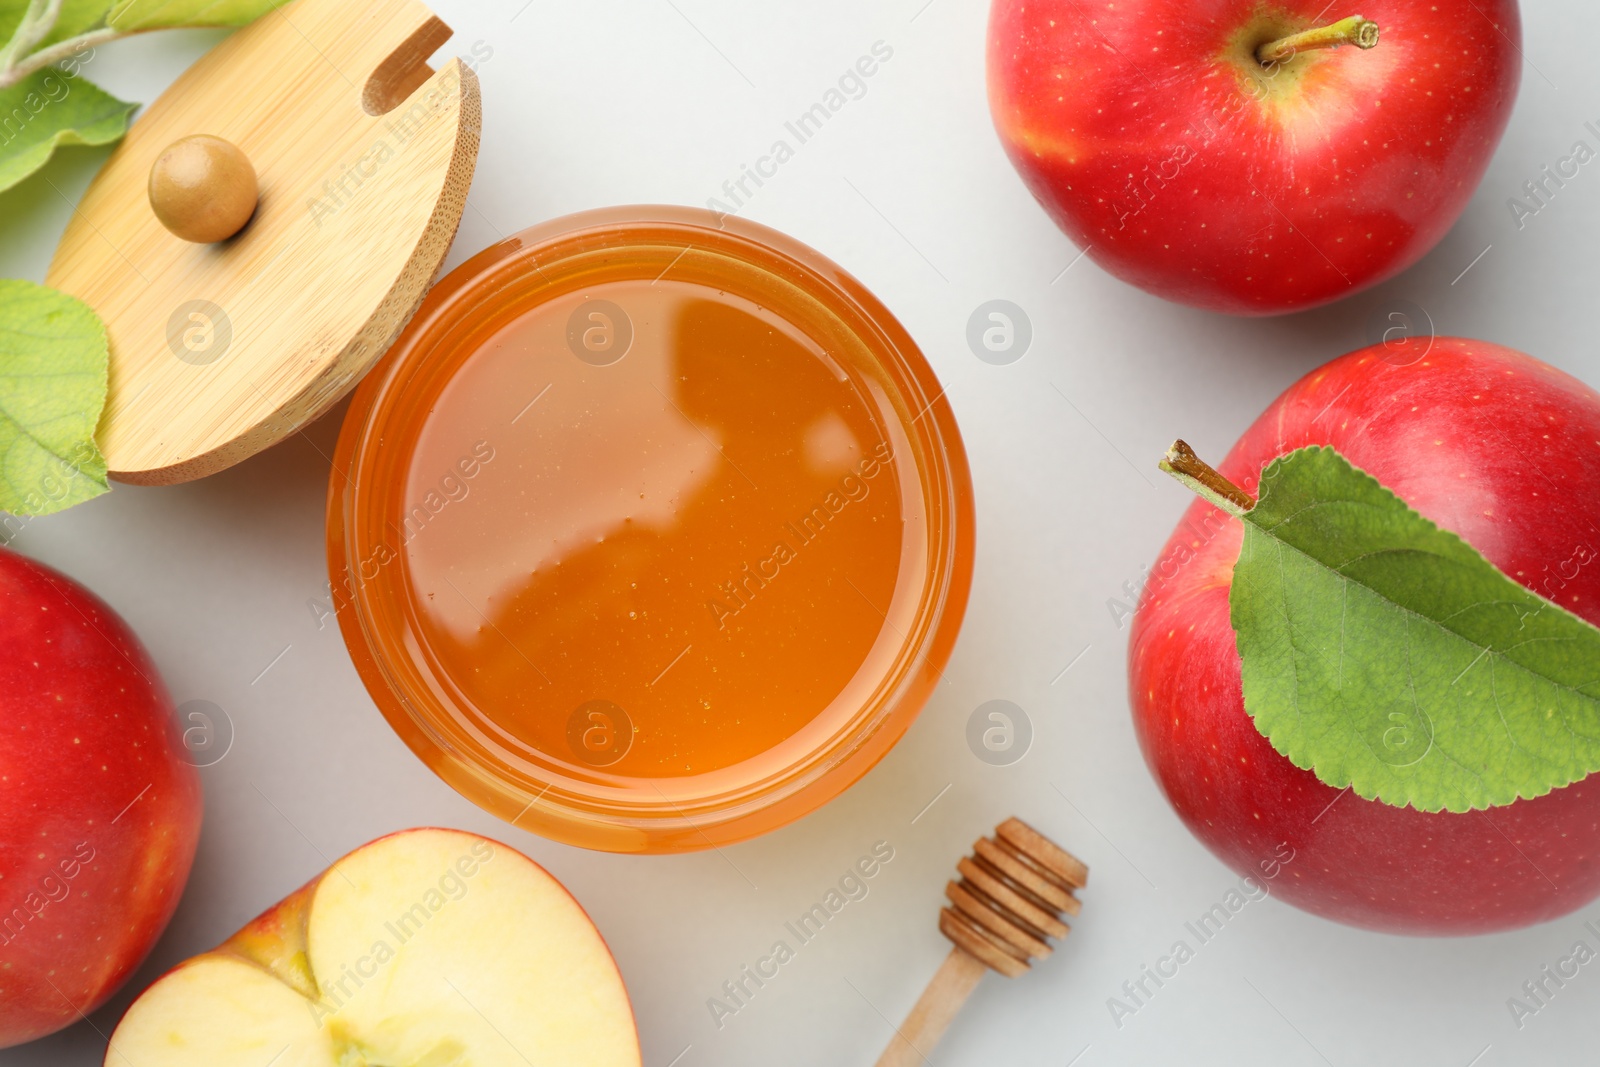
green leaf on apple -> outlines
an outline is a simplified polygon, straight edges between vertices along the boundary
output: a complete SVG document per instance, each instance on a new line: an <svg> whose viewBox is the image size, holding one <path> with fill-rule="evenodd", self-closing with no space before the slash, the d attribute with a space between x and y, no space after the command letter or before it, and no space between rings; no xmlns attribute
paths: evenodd
<svg viewBox="0 0 1600 1067"><path fill-rule="evenodd" d="M108 491L106 462L92 437L107 397L109 348L105 326L87 305L73 297L23 280L0 280L0 510L19 515L50 515Z"/></svg>
<svg viewBox="0 0 1600 1067"><path fill-rule="evenodd" d="M130 33L163 28L241 26L285 4L289 0L115 0L107 17L107 24L118 31Z"/></svg>
<svg viewBox="0 0 1600 1067"><path fill-rule="evenodd" d="M137 105L119 100L84 79L48 67L31 74L10 88L0 89L0 192L10 188L44 165L57 146L66 144L101 145L117 142L127 130L129 116Z"/></svg>
<svg viewBox="0 0 1600 1067"><path fill-rule="evenodd" d="M1244 706L1276 750L1332 787L1349 787L1361 797L1430 812L1476 810L1539 796L1600 770L1600 629L1513 581L1458 536L1435 525L1332 448L1310 447L1287 454L1266 467L1254 508L1229 507L1244 520L1245 533L1231 588L1231 615L1243 664Z"/></svg>

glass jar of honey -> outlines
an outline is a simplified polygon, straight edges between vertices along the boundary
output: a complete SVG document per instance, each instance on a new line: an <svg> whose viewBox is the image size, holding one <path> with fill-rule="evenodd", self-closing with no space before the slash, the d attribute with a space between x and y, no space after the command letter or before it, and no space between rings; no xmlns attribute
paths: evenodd
<svg viewBox="0 0 1600 1067"><path fill-rule="evenodd" d="M511 823L571 844L622 852L670 852L724 845L788 823L831 799L871 768L904 733L941 677L964 614L972 574L974 523L969 471L958 430L939 383L907 332L861 284L816 251L751 222L675 207L599 210L540 225L483 251L437 284L396 344L356 390L338 445L329 496L328 551L339 625L366 686L393 728L431 768L465 796Z"/></svg>

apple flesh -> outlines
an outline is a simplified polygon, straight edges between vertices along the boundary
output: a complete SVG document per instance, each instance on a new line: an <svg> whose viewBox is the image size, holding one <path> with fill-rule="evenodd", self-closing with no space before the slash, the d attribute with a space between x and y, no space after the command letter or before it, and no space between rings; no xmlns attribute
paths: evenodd
<svg viewBox="0 0 1600 1067"><path fill-rule="evenodd" d="M599 1067L639 1067L640 1054L630 1002L612 956L587 915L561 885L538 865L504 844L452 830L418 829L387 836L356 850L212 951L185 962L154 984L134 1003L113 1035L104 1062L110 1067L132 1063L182 1067L522 1067L530 1063Z"/></svg>
<svg viewBox="0 0 1600 1067"><path fill-rule="evenodd" d="M1569 913L1600 895L1600 775L1541 796L1474 813L1428 813L1373 801L1330 787L1274 750L1246 712L1228 598L1243 525L1197 499L1158 559L1135 618L1130 643L1130 695L1137 732L1147 763L1178 814L1202 842L1240 874L1256 874L1285 842L1294 855L1271 885L1284 900L1330 919L1379 930L1413 934L1473 934L1518 927ZM1313 372L1282 394L1217 467L1227 479L1255 494L1262 469L1278 456L1309 445L1331 445L1433 522L1460 535L1503 572L1592 623L1600 624L1600 396L1580 382L1519 352L1478 341L1413 339L1350 353Z"/></svg>
<svg viewBox="0 0 1600 1067"><path fill-rule="evenodd" d="M197 772L187 757L170 698L148 654L128 627L103 601L60 573L0 548L0 1049L29 1041L70 1025L102 1004L132 974L156 942L178 903L193 861L202 821L202 794Z"/></svg>
<svg viewBox="0 0 1600 1067"><path fill-rule="evenodd" d="M1324 0L1229 0L1197 6L1190 0L1130 0L1088 8L1073 0L994 0L989 27L988 76L991 110L1003 145L1035 197L1072 241L1109 272L1158 296L1208 309L1250 315L1281 313L1323 304L1381 281L1415 262L1441 239L1471 198L1509 118L1520 78L1520 22L1516 0L1479 0L1468 6L1413 0L1329 8ZM1300 48L1290 59L1264 65L1256 56L1263 45L1359 12L1378 23L1380 42L1369 50Z"/></svg>

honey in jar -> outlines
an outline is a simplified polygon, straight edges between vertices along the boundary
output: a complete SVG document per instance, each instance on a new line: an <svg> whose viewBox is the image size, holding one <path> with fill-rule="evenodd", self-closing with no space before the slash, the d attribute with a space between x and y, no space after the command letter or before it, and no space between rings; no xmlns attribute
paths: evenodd
<svg viewBox="0 0 1600 1067"><path fill-rule="evenodd" d="M479 255L445 280L359 392L347 419L330 493L330 553L341 623L373 697L412 748L463 793L516 824L579 844L628 851L698 848L751 835L805 813L863 774L908 726L948 659L971 576L971 502L961 442L938 385L908 336L861 286L819 255L767 229L682 209L595 213L540 228Z"/></svg>

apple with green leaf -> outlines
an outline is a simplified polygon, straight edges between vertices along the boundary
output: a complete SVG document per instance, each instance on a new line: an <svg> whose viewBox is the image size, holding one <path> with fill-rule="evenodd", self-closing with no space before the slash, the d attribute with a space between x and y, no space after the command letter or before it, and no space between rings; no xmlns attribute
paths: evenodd
<svg viewBox="0 0 1600 1067"><path fill-rule="evenodd" d="M988 78L991 109L1002 143L1032 193L1070 239L1106 270L1159 296L1204 308L1249 315L1283 313L1326 303L1388 278L1415 262L1444 236L1477 188L1511 113L1520 76L1520 20L1516 0L1373 0L1341 9L1325 0L1214 0L1127 0L1089 5L1073 0L994 0L989 24Z"/></svg>
<svg viewBox="0 0 1600 1067"><path fill-rule="evenodd" d="M525 1067L529 1064L640 1067L640 1053L632 1010L621 976L602 938L578 903L540 866L506 845L459 830L419 829L388 835L349 854L212 951L181 964L140 995L110 1038L106 1067L149 1064L164 1067L390 1067Z"/></svg>
<svg viewBox="0 0 1600 1067"><path fill-rule="evenodd" d="M1517 927L1568 913L1600 895L1600 448L1600 395L1564 373L1513 350L1477 340L1412 338L1353 352L1313 372L1280 396L1215 469L1180 444L1163 466L1200 495L1161 554L1136 615L1130 646L1130 693L1137 732L1148 764L1180 817L1225 863L1247 874L1285 842L1295 851L1273 888L1291 903L1329 918L1378 930L1417 934L1470 934Z"/></svg>
<svg viewBox="0 0 1600 1067"><path fill-rule="evenodd" d="M183 742L171 699L146 651L125 623L105 603L66 576L0 548L0 1049L29 1041L70 1025L98 1007L128 979L154 945L178 905L196 850L202 819L201 783Z"/></svg>

